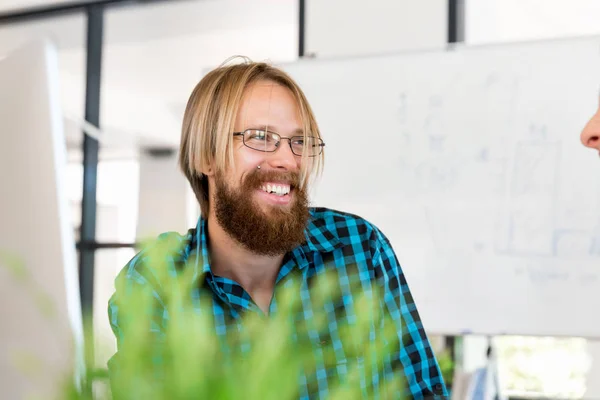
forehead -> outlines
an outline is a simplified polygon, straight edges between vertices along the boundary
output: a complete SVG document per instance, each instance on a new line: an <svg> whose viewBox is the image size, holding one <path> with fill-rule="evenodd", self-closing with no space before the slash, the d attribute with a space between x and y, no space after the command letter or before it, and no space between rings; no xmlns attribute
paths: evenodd
<svg viewBox="0 0 600 400"><path fill-rule="evenodd" d="M250 84L244 91L236 119L236 127L241 128L239 125L257 124L263 125L282 126L282 128L287 128L291 125L295 125L294 130L301 122L299 106L291 91L287 88L275 82L263 80Z"/></svg>

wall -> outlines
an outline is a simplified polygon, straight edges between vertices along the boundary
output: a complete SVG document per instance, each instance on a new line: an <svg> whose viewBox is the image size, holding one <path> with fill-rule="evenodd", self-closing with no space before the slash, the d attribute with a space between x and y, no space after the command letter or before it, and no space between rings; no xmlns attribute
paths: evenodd
<svg viewBox="0 0 600 400"><path fill-rule="evenodd" d="M371 0L367 3L363 0L306 0L306 53L322 57L375 54L411 50L442 48L447 44L447 0Z"/></svg>
<svg viewBox="0 0 600 400"><path fill-rule="evenodd" d="M466 32L465 41L470 44L475 44L529 40L600 34L600 2L596 0L478 0L466 2L465 28Z"/></svg>

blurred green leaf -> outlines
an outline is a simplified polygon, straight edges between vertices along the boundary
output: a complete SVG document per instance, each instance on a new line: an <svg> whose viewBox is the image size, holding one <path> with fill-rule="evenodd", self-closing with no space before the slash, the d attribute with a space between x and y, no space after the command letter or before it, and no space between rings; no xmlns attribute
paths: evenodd
<svg viewBox="0 0 600 400"><path fill-rule="evenodd" d="M27 281L28 275L28 271L25 266L23 258L17 255L6 251L0 250L0 265L7 269L13 276L13 278L21 282Z"/></svg>
<svg viewBox="0 0 600 400"><path fill-rule="evenodd" d="M192 301L193 268L183 268L179 271L170 270L172 263L166 262L165 252L172 252L177 243L160 243L152 259L164 261L152 264L150 271L161 285L161 296L167 307L155 316L157 301L148 285L134 283L118 291L120 327L126 333L119 344L119 370L111 382L113 399L152 399L281 400L298 398L300 375L314 376L319 365L334 369L339 367L339 348L334 348L332 341L313 338L311 331L328 336L330 319L341 305L353 307L352 317L337 321L339 340L344 343L344 366L348 373L330 386L330 399L345 400L371 398L376 394L381 398L395 398L404 383L397 377L383 378L377 387L361 387L361 377L381 369L385 356L399 345L398 324L381 313L381 300L375 288L364 289L360 282L351 282L342 288L334 270L311 281L310 301L315 314L309 319L302 315L301 281L293 277L283 286L276 289L277 311L267 316L257 312L248 312L229 330L234 332L223 337L217 335L210 304L203 299ZM15 359L15 366L20 370L38 374L51 367L42 365L31 354ZM55 317L57 311L49 296L31 288L37 308L46 317ZM28 272L18 258L1 253L2 262L10 265L14 276L22 282L28 282ZM96 370L88 345L86 350L87 380L108 382L107 370ZM77 390L73 382L66 380L63 398L71 400L93 400ZM87 314L84 318L85 343L91 343L91 316ZM157 329L157 318L169 320L167 330ZM95 396L95 400L110 400L108 396ZM154 367L160 359L160 368ZM347 297L353 300L346 305ZM370 336L377 331L377 337Z"/></svg>

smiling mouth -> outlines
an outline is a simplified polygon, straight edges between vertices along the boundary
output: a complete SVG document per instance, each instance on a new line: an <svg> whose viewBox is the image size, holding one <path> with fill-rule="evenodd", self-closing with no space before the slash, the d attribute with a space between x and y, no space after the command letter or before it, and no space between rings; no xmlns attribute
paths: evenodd
<svg viewBox="0 0 600 400"><path fill-rule="evenodd" d="M271 194L277 195L277 196L281 197L285 196L289 194L291 190L291 186L288 184L282 184L268 183L262 185L261 188L264 192Z"/></svg>

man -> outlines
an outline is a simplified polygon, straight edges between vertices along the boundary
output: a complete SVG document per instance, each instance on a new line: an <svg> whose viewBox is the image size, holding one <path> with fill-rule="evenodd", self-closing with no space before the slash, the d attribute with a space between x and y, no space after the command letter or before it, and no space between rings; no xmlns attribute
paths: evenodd
<svg viewBox="0 0 600 400"><path fill-rule="evenodd" d="M294 81L282 71L264 63L246 62L221 66L208 74L199 82L189 98L183 121L179 163L200 204L201 216L196 227L183 236L172 233L162 235L160 241L172 241L180 244L176 254L165 255L171 265L187 264L197 282L193 296L208 298L218 335L225 335L237 329L236 320L253 313L269 316L277 313L279 288L293 276L300 279L301 316L307 319L319 312L310 300L313 288L308 282L312 279L333 270L343 297L328 316L350 321L356 318L355 293L349 289L352 283L368 291L373 287L383 293L380 310L392 319L399 344L378 371L362 377L362 381L376 384L392 376L402 376L411 398L444 398L447 393L440 371L404 276L389 242L382 232L360 217L329 209L308 207L307 188L311 180L321 170L325 145L307 99ZM129 287L150 287L157 300L151 330L159 336L167 329L169 317L161 291L160 273L148 266L151 257L147 248L133 258L117 279L116 291L110 302L109 317L120 348L109 364L110 369L118 372L119 356L129 328L123 328L123 300ZM340 342L339 321L330 319L326 333L309 336L322 343L329 342L335 351L336 369L317 364L315 373L300 379L299 398L326 398L336 381L345 379L346 343ZM374 325L371 337L381 337Z"/></svg>

